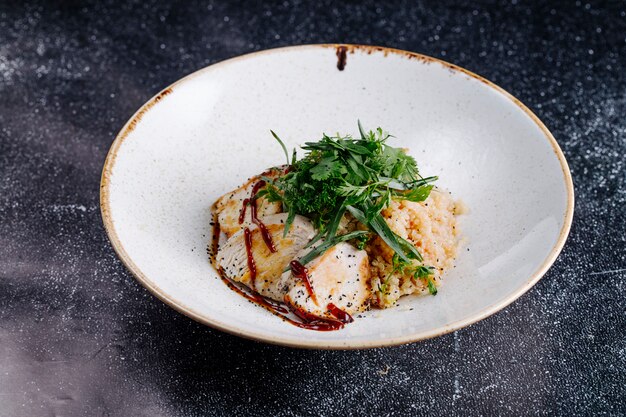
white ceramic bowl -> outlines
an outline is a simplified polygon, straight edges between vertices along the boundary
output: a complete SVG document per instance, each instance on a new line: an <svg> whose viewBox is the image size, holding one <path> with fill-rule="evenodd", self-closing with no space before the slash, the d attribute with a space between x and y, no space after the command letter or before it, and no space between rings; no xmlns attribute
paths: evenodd
<svg viewBox="0 0 626 417"><path fill-rule="evenodd" d="M212 65L179 80L146 103L122 129L112 146L104 166L101 187L101 209L106 230L119 257L142 284L170 306L203 323L230 333L275 344L314 348L361 348L401 344L440 335L473 323L507 306L537 282L555 260L567 237L573 215L573 187L567 163L553 136L534 114L512 96L490 82L459 67L418 54L383 48L358 46L314 45L277 49L247 55ZM397 308L371 311L338 332L317 332L297 328L250 303L226 287L209 261L205 250L211 239L210 207L218 197L268 167L283 163L283 154L268 132L277 131L290 149L325 133L357 133L357 118L368 128L383 127L397 137L390 144L409 148L424 175L440 175L439 184L464 201L471 211L460 220L466 241L454 269L446 273L438 296L404 297ZM344 71L337 70L341 47L348 51Z"/></svg>

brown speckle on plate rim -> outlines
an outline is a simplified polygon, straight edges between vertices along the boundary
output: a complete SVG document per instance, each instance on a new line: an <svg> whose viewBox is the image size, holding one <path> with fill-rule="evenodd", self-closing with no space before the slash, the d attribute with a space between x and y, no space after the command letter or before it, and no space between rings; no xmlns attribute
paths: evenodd
<svg viewBox="0 0 626 417"><path fill-rule="evenodd" d="M163 90L150 100L150 101L140 108L140 110L136 113L122 130L118 136L123 141L135 128L142 118L149 110L166 96L172 93L172 87L170 86Z"/></svg>
<svg viewBox="0 0 626 417"><path fill-rule="evenodd" d="M105 160L101 178L100 195L100 209L105 229L115 251L122 262L141 284L166 304L183 314L199 322L222 331L241 337L273 344L310 349L335 349L350 350L398 345L415 342L443 335L473 324L503 309L527 292L547 271L554 262L564 245L572 223L574 204L574 196L573 183L567 162L553 135L534 113L516 98L500 87L478 75L455 65L438 59L412 52L391 48L377 46L344 44L313 44L278 48L251 53L226 60L201 69L180 79L154 96L135 113L120 131L113 142ZM110 211L109 192L110 178L118 150L147 112L159 102L172 93L176 86L200 74L220 66L264 54L276 53L291 50L301 50L306 48L333 48L336 55L341 48L346 48L347 53L353 54L357 51L370 55L374 53L382 53L385 57L391 54L418 60L427 64L436 63L452 71L461 73L484 84L502 94L509 99L533 120L544 134L560 163L567 192L567 205L559 238L542 264L529 278L525 284L505 299L485 308L473 316L447 325L441 328L424 333L404 335L400 337L350 344L343 340L311 342L304 338L281 339L264 334L242 330L227 323L217 321L200 313L172 298L147 277L130 258L118 237Z"/></svg>
<svg viewBox="0 0 626 417"><path fill-rule="evenodd" d="M337 62L337 67L339 71L343 71L345 68L347 62L347 58L346 51L347 53L347 48L345 45L341 45L336 48L336 54L338 59Z"/></svg>

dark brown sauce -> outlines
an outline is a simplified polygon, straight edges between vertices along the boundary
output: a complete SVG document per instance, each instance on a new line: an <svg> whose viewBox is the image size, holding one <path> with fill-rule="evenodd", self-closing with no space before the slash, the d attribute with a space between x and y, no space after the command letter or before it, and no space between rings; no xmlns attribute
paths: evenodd
<svg viewBox="0 0 626 417"><path fill-rule="evenodd" d="M293 325L303 329L319 331L332 331L342 329L346 323L350 323L354 320L350 315L337 307L333 303L326 305L329 311L336 319L326 319L315 316L301 309L295 307L290 304L287 309L287 305L279 303L261 295L254 290L256 283L256 265L251 250L251 234L249 228L244 228L244 240L247 254L248 266L250 273L250 286L252 289L249 293L243 290L229 279L225 277L223 271L219 268L219 275L223 282L232 290L241 295L248 300L262 307ZM292 261L291 265L294 276L303 280L312 299L317 305L317 301L308 278L308 270L297 261ZM302 321L298 321L293 319L288 316L289 310ZM219 237L219 226L216 222L216 227L217 233L213 233ZM214 247L217 249L216 245L217 241L214 238ZM284 301L288 302L289 299L287 295Z"/></svg>
<svg viewBox="0 0 626 417"><path fill-rule="evenodd" d="M273 241L271 234L263 222L256 217L256 203L252 202L251 211L253 214L253 221L258 227L261 233L263 239L267 247L272 253L276 253L277 250Z"/></svg>
<svg viewBox="0 0 626 417"><path fill-rule="evenodd" d="M259 180L254 186L251 192L251 196L248 200L250 203L250 209L252 222L256 224L261 232L262 237L264 241L270 252L275 253L277 250L274 244L271 234L265 225L257 216L257 202L255 197L259 190L266 185L265 181ZM243 221L243 216L245 216L245 208L242 207L243 215L240 214L240 223L244 222ZM247 202L244 200L244 204Z"/></svg>
<svg viewBox="0 0 626 417"><path fill-rule="evenodd" d="M285 321L297 327L309 330L322 331L333 331L342 329L345 325L352 321L344 321L338 317L338 320L332 319L326 319L315 316L301 309L283 304L267 298L255 292L249 292L244 290L229 279L224 277L223 271L220 268L219 273L221 280L226 284L228 288L254 303L265 309ZM289 310L301 321L295 320L288 316ZM343 314L352 319L350 315L342 311ZM284 298L288 301L288 295Z"/></svg>
<svg viewBox="0 0 626 417"><path fill-rule="evenodd" d="M352 323L354 320L352 316L348 313L342 310L336 306L332 303L327 304L327 308L331 314L337 318L337 319L343 323Z"/></svg>
<svg viewBox="0 0 626 417"><path fill-rule="evenodd" d="M338 330L344 327L344 323L340 321L329 319L321 319L311 315L301 310L293 308L291 310L301 321L295 320L286 315L290 312L286 306L265 297L255 292L251 293L245 291L229 279L225 278L222 271L220 269L220 277L227 287L241 296L265 309L285 321L297 327L309 330L324 331L331 331Z"/></svg>
<svg viewBox="0 0 626 417"><path fill-rule="evenodd" d="M299 322L289 319L287 321L298 327L309 330L322 331L333 331L342 329L344 326L344 324L338 321L324 320L319 320L308 322Z"/></svg>
<svg viewBox="0 0 626 417"><path fill-rule="evenodd" d="M293 276L303 281L308 292L311 298L316 305L319 305L315 294L312 287L309 277L307 268L302 265L299 261L293 260L290 264L291 271Z"/></svg>
<svg viewBox="0 0 626 417"><path fill-rule="evenodd" d="M268 310L273 313L278 315L282 318L284 318L284 314L288 314L289 310L277 302L269 299L255 292L249 293L243 290L229 279L224 277L222 271L220 271L220 277L225 284L232 290L239 294L250 301Z"/></svg>
<svg viewBox="0 0 626 417"><path fill-rule="evenodd" d="M249 229L245 227L244 232L244 240L246 249L247 257L247 262L250 273L250 278L251 288L254 289L256 288L255 281L256 283L256 264L252 252L252 244L251 233Z"/></svg>
<svg viewBox="0 0 626 417"><path fill-rule="evenodd" d="M302 309L296 307L289 303L289 307L293 314L302 320L302 322L292 321L290 322L300 328L321 331L329 331L338 330L344 327L344 323L338 320L320 318L309 313ZM286 296L286 302L290 299Z"/></svg>
<svg viewBox="0 0 626 417"><path fill-rule="evenodd" d="M336 54L338 59L337 63L337 67L339 71L343 71L345 68L347 61L347 47L345 46L339 46L338 48L337 46Z"/></svg>
<svg viewBox="0 0 626 417"><path fill-rule="evenodd" d="M251 199L247 198L243 200L242 206L240 210L240 213L238 221L239 221L239 224L242 224L244 221L247 207L250 202L250 200Z"/></svg>
<svg viewBox="0 0 626 417"><path fill-rule="evenodd" d="M210 251L211 261L218 270L220 277L228 288L287 322L300 328L319 331L332 331L342 329L345 324L352 321L352 316L333 306L339 311L339 315L331 310L331 303L327 308L337 319L325 319L310 314L303 310L277 302L261 295L254 290L257 272L256 265L252 252L252 234L248 228L244 228L244 239L247 255L248 267L250 271L251 284L252 290L245 291L225 276L223 270L217 266L216 254L219 248L220 230L218 216L213 214L213 231ZM256 202L254 197L261 187L265 185L265 181L259 181L254 186L249 199L245 199L240 212L239 223L244 223L246 206L250 203L252 220L260 229L264 240L270 251L277 252L266 226L256 217ZM297 261L292 261L296 263L294 272L294 265L290 265L295 276L302 279L313 300L317 304L308 276L308 270ZM301 321L295 320L287 315L291 312ZM346 316L350 318L349 322L345 320Z"/></svg>

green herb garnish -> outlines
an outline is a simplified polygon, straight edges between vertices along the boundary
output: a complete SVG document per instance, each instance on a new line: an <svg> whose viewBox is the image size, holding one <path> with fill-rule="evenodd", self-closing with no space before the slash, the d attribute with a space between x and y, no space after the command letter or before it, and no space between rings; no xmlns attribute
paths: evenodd
<svg viewBox="0 0 626 417"><path fill-rule="evenodd" d="M388 289L389 281L393 274L399 272L405 275L409 275L413 280L421 279L425 281L428 287L429 292L432 296L437 294L437 289L432 277L434 269L433 267L421 265L416 265L412 263L408 263L400 258L396 252L392 259L392 270L387 275L381 284L378 285L378 291L382 293L386 293Z"/></svg>
<svg viewBox="0 0 626 417"><path fill-rule="evenodd" d="M336 236L341 219L348 212L371 231L379 236L394 251L398 258L407 266L423 260L414 245L392 232L380 213L394 200L403 199L416 202L424 201L429 195L437 177L422 177L419 173L415 159L399 148L394 148L386 143L391 136L380 128L366 132L359 122L360 139L355 139L350 136L324 136L318 142L307 142L302 147L306 152L305 156L298 160L294 149L288 173L275 179L268 179L266 188L257 194L272 202L280 201L289 215L283 232L287 235L296 213L311 219L318 233L309 246L322 239L325 240L302 259L309 261L319 254L320 247L326 250L351 235L358 247L363 247L368 238L364 233ZM272 130L272 134L288 156L285 145Z"/></svg>

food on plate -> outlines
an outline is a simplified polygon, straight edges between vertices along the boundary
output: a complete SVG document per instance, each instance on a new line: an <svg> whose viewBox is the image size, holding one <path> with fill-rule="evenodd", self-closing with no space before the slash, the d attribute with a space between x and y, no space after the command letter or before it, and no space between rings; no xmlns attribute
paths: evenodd
<svg viewBox="0 0 626 417"><path fill-rule="evenodd" d="M271 132L284 151L287 160L285 165L272 167L216 201L213 207L215 234L213 261L223 279L230 288L289 322L305 329L336 330L353 321L352 316L372 308L394 307L401 296L422 293L436 294L444 272L452 267L458 246L457 216L462 214L462 206L454 201L449 193L432 185L438 177L424 177L419 173L415 159L404 149L393 147L387 143L392 137L381 129L366 132L359 123L359 137L324 135L318 142L306 142L302 148L306 153L299 159L295 149L290 157L282 140Z"/></svg>
<svg viewBox="0 0 626 417"><path fill-rule="evenodd" d="M315 234L315 229L309 220L302 216L296 216L287 234L283 235L284 224L288 216L285 212L264 217L263 221L264 229L260 228L254 223L232 235L218 251L217 261L222 273L230 279L245 285L264 296L281 301L285 293L285 286L289 280L287 276L283 280L283 272L288 265L307 244ZM263 238L263 233L269 233L274 250L270 249Z"/></svg>

